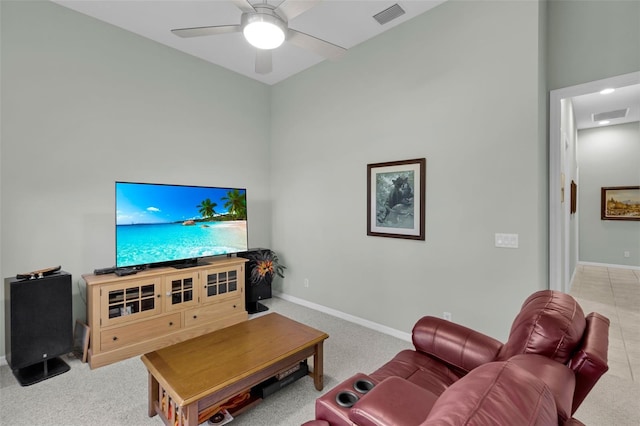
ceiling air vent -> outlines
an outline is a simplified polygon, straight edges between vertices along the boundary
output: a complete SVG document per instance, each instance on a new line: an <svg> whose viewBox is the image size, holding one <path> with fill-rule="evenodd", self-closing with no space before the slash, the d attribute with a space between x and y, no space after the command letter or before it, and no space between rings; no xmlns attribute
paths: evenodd
<svg viewBox="0 0 640 426"><path fill-rule="evenodd" d="M388 8L374 15L373 17L379 24L383 25L400 16L406 13L398 4L394 4Z"/></svg>
<svg viewBox="0 0 640 426"><path fill-rule="evenodd" d="M617 110L606 112L598 113L596 114L592 114L592 118L594 122L599 122L599 121L616 119L620 118L624 118L628 114L629 108Z"/></svg>

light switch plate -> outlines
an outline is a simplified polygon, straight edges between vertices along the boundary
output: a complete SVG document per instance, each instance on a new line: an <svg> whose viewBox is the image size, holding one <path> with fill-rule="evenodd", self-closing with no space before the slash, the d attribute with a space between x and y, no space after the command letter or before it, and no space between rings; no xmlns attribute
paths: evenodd
<svg viewBox="0 0 640 426"><path fill-rule="evenodd" d="M496 233L495 236L495 247L504 248L518 248L518 234L514 234Z"/></svg>

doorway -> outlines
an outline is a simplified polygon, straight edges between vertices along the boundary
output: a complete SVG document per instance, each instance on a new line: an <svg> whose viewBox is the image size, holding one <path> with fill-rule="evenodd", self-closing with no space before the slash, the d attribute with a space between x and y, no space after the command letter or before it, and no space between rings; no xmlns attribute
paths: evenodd
<svg viewBox="0 0 640 426"><path fill-rule="evenodd" d="M549 126L550 131L549 146L549 283L550 289L568 293L570 289L571 271L570 251L571 246L570 225L570 204L567 200L567 196L570 192L570 180L566 178L565 172L569 169L564 154L566 141L563 135L561 118L563 101L574 97L598 92L607 88L618 88L640 84L640 71L628 74L604 79L565 88L550 91Z"/></svg>

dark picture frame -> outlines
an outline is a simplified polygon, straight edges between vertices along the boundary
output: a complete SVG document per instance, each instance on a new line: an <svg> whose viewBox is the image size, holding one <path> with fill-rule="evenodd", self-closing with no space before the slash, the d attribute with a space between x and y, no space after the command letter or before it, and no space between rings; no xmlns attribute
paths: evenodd
<svg viewBox="0 0 640 426"><path fill-rule="evenodd" d="M89 326L85 324L78 320L76 320L74 331L74 341L73 352L76 357L80 359L83 363L87 362L88 349L89 343L90 330Z"/></svg>
<svg viewBox="0 0 640 426"><path fill-rule="evenodd" d="M425 209L426 187L426 158L368 164L367 169L367 235L384 237L419 240L425 240Z"/></svg>
<svg viewBox="0 0 640 426"><path fill-rule="evenodd" d="M601 220L617 220L640 221L640 186L621 186L617 187L601 187Z"/></svg>

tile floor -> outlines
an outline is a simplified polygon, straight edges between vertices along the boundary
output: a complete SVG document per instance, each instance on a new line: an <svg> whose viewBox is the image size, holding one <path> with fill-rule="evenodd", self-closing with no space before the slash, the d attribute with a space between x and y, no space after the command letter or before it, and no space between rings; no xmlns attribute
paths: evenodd
<svg viewBox="0 0 640 426"><path fill-rule="evenodd" d="M629 379L635 382L640 382L640 270L584 265L578 265L570 293L577 299L586 314L594 311L610 318L609 349L608 355L609 369L609 374Z"/></svg>

